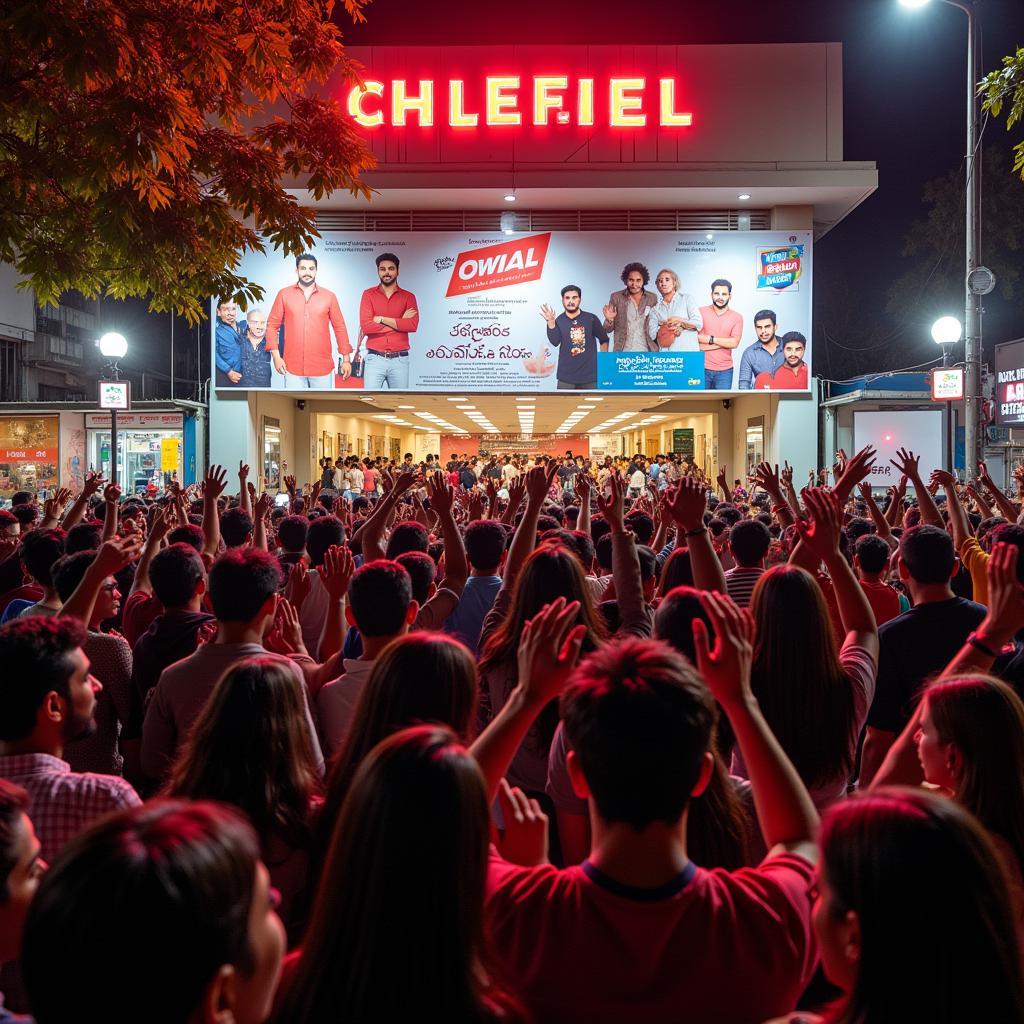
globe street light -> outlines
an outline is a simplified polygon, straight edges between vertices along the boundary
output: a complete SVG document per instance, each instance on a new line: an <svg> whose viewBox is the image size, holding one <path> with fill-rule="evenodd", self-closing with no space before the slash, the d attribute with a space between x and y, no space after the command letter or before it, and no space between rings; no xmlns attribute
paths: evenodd
<svg viewBox="0 0 1024 1024"><path fill-rule="evenodd" d="M116 362L127 354L128 344L124 336L116 332L106 332L97 343L101 354L110 361L110 365L115 381L119 381L119 368ZM111 483L116 484L118 475L118 447L117 410L114 406L110 408L111 422L110 460L111 468L110 479Z"/></svg>
<svg viewBox="0 0 1024 1024"><path fill-rule="evenodd" d="M943 355L943 369L952 366L952 350L962 337L962 323L955 317L947 315L939 318L932 325L931 334L934 341L942 347ZM950 433L952 415L949 401L943 401L943 447L946 466L949 471L953 472L953 450ZM968 450L965 444L965 458Z"/></svg>
<svg viewBox="0 0 1024 1024"><path fill-rule="evenodd" d="M981 459L979 444L979 428L981 409L980 370L982 346L981 313L981 296L992 289L991 273L979 265L981 239L980 168L977 85L978 79L977 59L979 30L978 0L941 0L965 12L967 19L967 120L965 166L966 184L965 207L965 358L965 464L969 472ZM922 8L929 0L898 0L903 7Z"/></svg>
<svg viewBox="0 0 1024 1024"><path fill-rule="evenodd" d="M105 357L116 361L117 360L125 357L128 347L127 341L123 335L115 332L107 332L99 340L99 347L101 354Z"/></svg>

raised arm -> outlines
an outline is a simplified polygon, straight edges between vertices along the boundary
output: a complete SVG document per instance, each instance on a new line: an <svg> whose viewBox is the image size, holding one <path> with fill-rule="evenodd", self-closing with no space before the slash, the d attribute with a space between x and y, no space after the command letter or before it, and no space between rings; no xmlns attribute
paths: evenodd
<svg viewBox="0 0 1024 1024"><path fill-rule="evenodd" d="M175 514L173 506L169 506L154 519L151 526L137 566L130 591L128 597L139 592L149 595L153 594L149 574L150 564L153 558L160 549L161 543L175 523Z"/></svg>
<svg viewBox="0 0 1024 1024"><path fill-rule="evenodd" d="M64 509L71 497L71 491L66 488L58 488L52 497L44 502L42 520L40 524L40 529L48 529L56 527L60 521Z"/></svg>
<svg viewBox="0 0 1024 1024"><path fill-rule="evenodd" d="M378 500L371 514L364 523L360 531L360 540L365 563L385 558L385 549L383 543L384 530L399 500L415 484L415 473L410 471L402 471L395 479L384 497Z"/></svg>
<svg viewBox="0 0 1024 1024"><path fill-rule="evenodd" d="M525 476L527 503L526 510L515 533L507 555L503 575L502 589L511 589L521 567L536 545L537 525L544 501L549 491L558 466L552 459L546 467L534 466Z"/></svg>
<svg viewBox="0 0 1024 1024"><path fill-rule="evenodd" d="M223 467L214 464L208 470L204 479L203 496L203 519L202 528L204 539L203 558L211 561L216 558L219 552L221 537L220 533L218 500L226 488L227 474Z"/></svg>
<svg viewBox="0 0 1024 1024"><path fill-rule="evenodd" d="M772 502L772 511L778 519L781 526L785 528L793 524L797 518L789 504L783 496L777 466L773 469L768 462L760 462L755 470L755 483L764 489Z"/></svg>
<svg viewBox="0 0 1024 1024"><path fill-rule="evenodd" d="M441 472L435 472L427 478L426 485L431 507L437 514L444 546L444 586L460 596L470 572L463 539L454 516L454 491Z"/></svg>
<svg viewBox="0 0 1024 1024"><path fill-rule="evenodd" d="M268 539L267 522L273 502L272 497L267 493L263 493L257 499L253 508L252 516L254 525L252 547L265 551L269 550Z"/></svg>
<svg viewBox="0 0 1024 1024"><path fill-rule="evenodd" d="M624 522L624 482L615 475L611 480L611 492L607 500L602 494L597 497L599 510L611 527L612 559L613 576L619 609L620 623L617 635L649 636L651 631L651 617L644 600L639 559L633 534L626 530Z"/></svg>
<svg viewBox="0 0 1024 1024"><path fill-rule="evenodd" d="M141 538L136 534L104 542L80 582L59 612L60 617L73 617L87 624L91 621L96 599L105 580L129 564L138 554L141 548Z"/></svg>
<svg viewBox="0 0 1024 1024"><path fill-rule="evenodd" d="M727 467L721 465L716 480L718 486L722 493L724 502L732 502L732 493L728 485L727 475L726 471Z"/></svg>
<svg viewBox="0 0 1024 1024"><path fill-rule="evenodd" d="M318 656L322 664L327 662L343 649L347 628L345 612L347 590L355 569L353 556L347 547L332 545L325 554L324 561L318 572L322 584L328 595L327 611L318 645Z"/></svg>
<svg viewBox="0 0 1024 1024"><path fill-rule="evenodd" d="M99 490L104 483L103 477L96 472L86 474L82 490L64 516L61 525L63 529L68 530L82 520L90 500Z"/></svg>
<svg viewBox="0 0 1024 1024"><path fill-rule="evenodd" d="M695 587L701 590L723 594L727 592L726 580L721 562L714 550L703 516L706 508L706 496L703 485L690 475L681 479L676 487L667 493L666 501L668 509L677 526L677 548L684 544L689 552L690 561Z"/></svg>
<svg viewBox="0 0 1024 1024"><path fill-rule="evenodd" d="M591 504L592 482L589 472L576 473L574 480L574 491L579 502L579 514L576 528L589 536L591 529Z"/></svg>
<svg viewBox="0 0 1024 1024"><path fill-rule="evenodd" d="M106 486L103 491L104 505L104 526L102 537L103 542L113 539L117 534L119 503L122 490L118 484L112 483Z"/></svg>
<svg viewBox="0 0 1024 1024"><path fill-rule="evenodd" d="M955 550L959 553L962 544L971 537L972 532L966 512L962 505L957 491L955 478L949 473L943 470L934 470L931 476L931 483L942 487L946 496L946 504Z"/></svg>
<svg viewBox="0 0 1024 1024"><path fill-rule="evenodd" d="M753 655L754 623L748 611L739 609L728 596L703 593L700 600L714 628L715 646L710 650L708 628L702 619L694 619L693 628L698 670L729 719L748 772L761 831L770 855L785 852L795 853L812 862L817 860L818 851L815 839L819 821L814 805L796 770L771 731L750 688L750 674Z"/></svg>
<svg viewBox="0 0 1024 1024"><path fill-rule="evenodd" d="M248 478L250 467L240 460L237 475L239 483L239 507L252 518L253 512L253 506L251 497L248 486Z"/></svg>
<svg viewBox="0 0 1024 1024"><path fill-rule="evenodd" d="M867 483L860 483L858 488L867 508L869 515L876 527L876 534L887 543L891 550L898 548L898 543L893 535L888 521L879 508L873 497L871 485Z"/></svg>
<svg viewBox="0 0 1024 1024"><path fill-rule="evenodd" d="M986 461L981 461L978 465L978 478L981 485L988 493L997 507L1000 515L1004 517L1010 522L1015 522L1021 512L994 482L988 472Z"/></svg>
<svg viewBox="0 0 1024 1024"><path fill-rule="evenodd" d="M930 493L920 477L919 466L920 457L915 455L912 451L901 448L897 454L897 458L889 461L914 487L921 514L921 524L929 524L944 528L944 523L940 513Z"/></svg>

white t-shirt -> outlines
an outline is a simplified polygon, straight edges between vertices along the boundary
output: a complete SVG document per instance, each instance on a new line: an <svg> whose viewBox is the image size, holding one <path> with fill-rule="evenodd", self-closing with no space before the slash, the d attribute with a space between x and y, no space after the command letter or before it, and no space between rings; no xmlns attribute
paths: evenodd
<svg viewBox="0 0 1024 1024"><path fill-rule="evenodd" d="M362 470L357 467L353 467L350 471L351 489L356 492L361 492L363 488L364 476Z"/></svg>
<svg viewBox="0 0 1024 1024"><path fill-rule="evenodd" d="M646 476L642 469L635 470L630 479L630 489L641 490L645 487L646 481Z"/></svg>

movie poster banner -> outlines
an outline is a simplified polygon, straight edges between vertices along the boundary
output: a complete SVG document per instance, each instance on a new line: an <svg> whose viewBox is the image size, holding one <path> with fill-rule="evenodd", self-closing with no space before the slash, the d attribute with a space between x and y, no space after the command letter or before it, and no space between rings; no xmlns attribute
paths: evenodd
<svg viewBox="0 0 1024 1024"><path fill-rule="evenodd" d="M270 390L383 390L436 392L673 391L808 390L810 371L812 244L810 232L747 232L713 233L628 232L546 232L493 234L326 232L306 259L253 253L242 262L241 273L265 289L265 299L244 312L232 302L211 302L216 387Z"/></svg>

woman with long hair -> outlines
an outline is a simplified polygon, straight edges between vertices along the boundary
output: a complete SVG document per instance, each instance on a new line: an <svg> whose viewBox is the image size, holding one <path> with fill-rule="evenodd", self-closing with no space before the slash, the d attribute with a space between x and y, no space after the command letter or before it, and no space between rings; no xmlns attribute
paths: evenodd
<svg viewBox="0 0 1024 1024"><path fill-rule="evenodd" d="M656 603L660 603L669 593L678 587L685 587L692 588L694 584L694 577L688 548L678 546L671 554L664 564L659 581L656 597Z"/></svg>
<svg viewBox="0 0 1024 1024"><path fill-rule="evenodd" d="M312 835L311 821L322 789L312 744L310 719L301 678L289 662L270 655L245 658L222 676L195 724L171 772L164 795L201 800L216 800L244 810L260 839L262 857L270 872L272 884L281 894L280 915L294 937L307 878Z"/></svg>
<svg viewBox="0 0 1024 1024"><path fill-rule="evenodd" d="M379 743L401 729L420 724L448 725L463 744L469 742L477 706L479 688L475 661L466 647L445 634L434 632L414 632L400 637L389 644L375 661L369 678L357 704L351 728L328 770L325 801L318 815L315 840L314 864L317 868L322 863L343 804L357 770L370 751Z"/></svg>
<svg viewBox="0 0 1024 1024"><path fill-rule="evenodd" d="M877 626L869 602L839 548L841 514L835 497L817 488L803 492L812 523L799 523L801 542L813 560L823 562L830 573L845 637L838 653L827 606L819 585L810 573L794 564L772 567L760 578L751 596L751 611L757 626L751 686L769 725L793 763L819 809L844 796L853 777L857 742L874 694L878 652ZM734 771L746 775L739 757L734 760Z"/></svg>
<svg viewBox="0 0 1024 1024"><path fill-rule="evenodd" d="M483 911L489 840L488 809L484 781L477 764L449 728L425 725L399 731L374 748L354 776L334 833L315 902L313 916L301 949L288 960L275 1020L292 1024L312 1024L324 1021L409 1021L426 1017L463 1022L518 1021L522 1016L515 1002L495 981L485 947Z"/></svg>
<svg viewBox="0 0 1024 1024"><path fill-rule="evenodd" d="M840 1007L826 1018L838 1024L885 1024L889 1022L926 1021L930 1024L961 1024L965 1021L998 1021L1003 1024L1024 1022L1024 997L1020 953L1005 876L995 849L974 818L952 801L920 790L883 789L833 805L823 818L817 896L812 916L826 976L845 993Z"/></svg>

